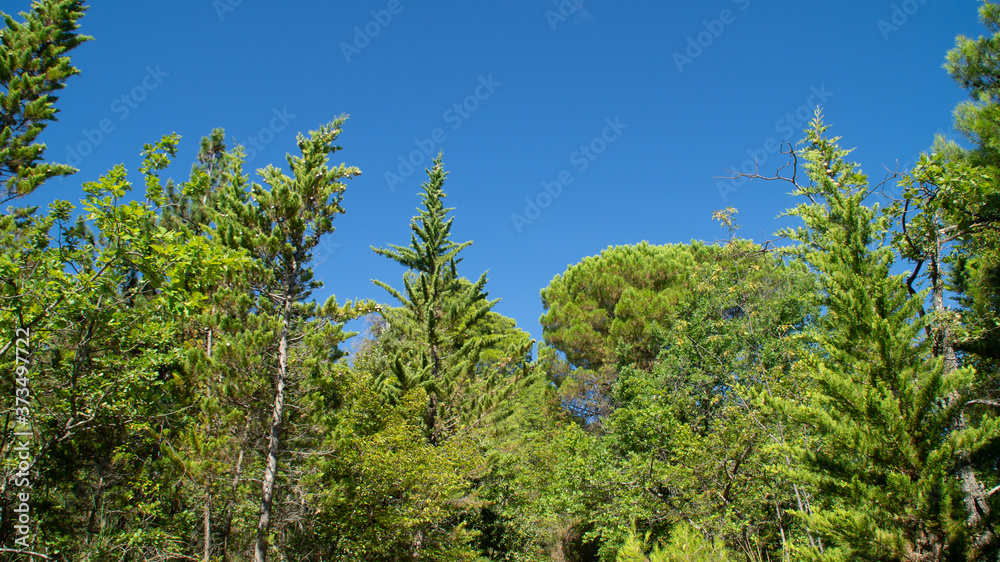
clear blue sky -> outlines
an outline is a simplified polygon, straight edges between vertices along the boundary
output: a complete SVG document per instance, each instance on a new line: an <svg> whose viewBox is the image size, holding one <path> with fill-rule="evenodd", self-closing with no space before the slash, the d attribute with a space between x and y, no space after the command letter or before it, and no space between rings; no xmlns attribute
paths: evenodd
<svg viewBox="0 0 1000 562"><path fill-rule="evenodd" d="M472 240L460 272L472 278L489 269L489 295L503 299L496 309L541 339L539 291L569 265L610 245L714 240L726 234L710 217L715 209L737 206L744 236L762 240L778 229L777 214L794 204L786 185L758 182L736 186L717 178L758 154L765 169L777 162L774 143L799 140L807 103L822 103L828 121L873 179L883 177L882 167L910 161L940 132L951 133L952 109L966 95L940 68L956 34L981 35L976 0L844 0L837 2L718 0L695 2L556 0L485 2L387 0L324 2L241 0L95 2L83 20L82 31L96 38L72 53L81 75L71 79L59 102L59 120L44 133L48 159L76 164L80 174L48 184L25 202L43 204L57 197L79 201L81 182L93 180L118 162L135 171L142 145L172 131L182 135L182 149L171 175L185 179L201 136L223 126L231 143L258 144L250 168L283 163L298 131L308 131L342 113L350 114L336 159L361 168L363 175L349 183L345 206L315 274L327 284L315 297L390 299L369 280L377 278L398 286L403 272L397 264L374 254L369 247L407 243L427 159L413 151L444 152L450 206L455 207L454 240ZM0 10L13 13L28 9L28 0L1 0ZM413 157L416 173L399 162ZM527 210L526 198L546 207Z"/></svg>

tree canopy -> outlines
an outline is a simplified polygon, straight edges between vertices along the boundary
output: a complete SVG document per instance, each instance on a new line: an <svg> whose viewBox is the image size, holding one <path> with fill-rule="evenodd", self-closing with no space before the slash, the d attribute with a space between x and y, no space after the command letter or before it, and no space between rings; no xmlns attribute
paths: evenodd
<svg viewBox="0 0 1000 562"><path fill-rule="evenodd" d="M958 38L945 69L971 96L954 114L962 139L940 138L913 166L885 179L901 188L894 198L869 181L817 111L801 142L782 149L790 164L771 177L741 173L741 177L791 185L796 202L784 217L797 222L766 241L740 238L736 208L714 213L729 237L711 242L618 244L570 265L541 291L543 341L537 343L489 297L486 272L466 276L463 258L478 250L472 241L456 242L462 211L445 206L447 173L440 153L426 171L416 216L408 219L409 243L372 249L402 267L400 284L373 281L392 301L316 299L315 254L335 232L334 219L348 210L347 187L362 170L332 160L347 120L341 115L298 137L283 165L245 172L246 147L227 144L224 129L210 130L184 177L168 177L183 141L173 133L143 146L139 159L115 166L84 187L81 202L54 200L46 208L17 206L18 199L73 168L46 160L40 135L56 113L57 93L76 72L68 53L90 38L75 33L87 7L76 0L36 0L20 19L4 14L0 45L0 178L9 206L0 218L0 360L8 391L1 394L0 561L81 561L509 561L1000 561L1000 370L1000 188L1000 99L1000 5L984 1L979 14L991 37ZM347 331L351 319L367 323L364 336Z"/></svg>

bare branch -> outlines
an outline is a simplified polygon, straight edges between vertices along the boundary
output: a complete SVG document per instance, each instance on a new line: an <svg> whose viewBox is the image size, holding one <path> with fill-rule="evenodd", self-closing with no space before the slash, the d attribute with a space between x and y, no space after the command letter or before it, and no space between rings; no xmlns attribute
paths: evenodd
<svg viewBox="0 0 1000 562"><path fill-rule="evenodd" d="M21 554L40 558L46 560L52 560L54 559L44 554L29 551L13 549L2 547L0 547L0 552L5 553Z"/></svg>
<svg viewBox="0 0 1000 562"><path fill-rule="evenodd" d="M983 405L993 407L1000 408L1000 402L996 401L984 400L976 399L974 400L970 400L965 403L966 406L971 405Z"/></svg>
<svg viewBox="0 0 1000 562"><path fill-rule="evenodd" d="M787 141L783 141L779 152L789 156L789 161L778 168L772 176L765 176L760 173L759 164L755 157L754 164L754 173L745 173L732 170L724 170L734 175L716 177L713 179L732 179L743 178L752 180L757 179L769 181L784 181L793 184L797 191L801 191L811 202L817 203L811 194L807 192L805 188L797 183L798 169L798 157L793 147L789 143L789 147L786 151L784 147ZM790 166L792 167L792 172L790 176L782 176L781 172Z"/></svg>

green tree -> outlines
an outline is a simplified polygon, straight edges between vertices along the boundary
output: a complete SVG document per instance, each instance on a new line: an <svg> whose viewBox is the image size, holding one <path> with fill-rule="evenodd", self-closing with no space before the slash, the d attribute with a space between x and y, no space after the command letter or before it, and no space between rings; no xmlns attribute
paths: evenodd
<svg viewBox="0 0 1000 562"><path fill-rule="evenodd" d="M18 22L10 15L0 12L5 24L0 31L0 137L0 202L5 202L32 192L48 178L72 174L77 170L69 165L42 162L45 145L36 141L49 122L55 119L57 95L68 79L79 72L71 63L67 53L91 37L76 34L78 23L86 8L81 0L35 0L30 12L21 14L24 21Z"/></svg>
<svg viewBox="0 0 1000 562"><path fill-rule="evenodd" d="M425 419L428 396L422 388L411 388L389 403L376 383L393 361L377 343L355 357L353 369L341 368L333 393L338 397L339 408L329 410L319 430L324 437L318 448L329 453L315 457L308 486L315 511L308 516L313 531L304 540L303 552L313 556L308 560L366 560L386 562L420 560L458 561L473 560L475 531L465 524L482 504L472 484L482 473L487 461L474 440L453 437L433 445L427 440Z"/></svg>
<svg viewBox="0 0 1000 562"><path fill-rule="evenodd" d="M1000 226L1000 162L998 150L999 67L996 58L1000 50L1000 5L985 1L980 9L980 19L993 35L974 39L958 36L955 48L949 52L945 68L968 92L972 100L959 104L955 112L956 128L976 145L971 151L938 137L932 150L900 178L903 195L888 211L899 226L893 240L900 255L915 264L906 284L912 295L922 286L929 290L927 302L920 314L929 316L927 329L933 356L943 358L946 373L963 364L977 368L975 390L964 397L954 394L949 400L963 400L962 412L956 421L956 429L964 428L968 419L996 418L1000 383L1000 300L1000 258L995 249ZM988 521L994 518L988 487L1000 481L992 461L976 462L963 452L963 465L959 470L968 525L978 530L975 542L982 549L998 540Z"/></svg>
<svg viewBox="0 0 1000 562"><path fill-rule="evenodd" d="M311 133L309 137L298 135L297 142L302 156L287 156L291 176L271 165L260 171L267 188L255 183L251 187L250 199L232 189L222 207L226 217L222 229L223 239L232 246L244 249L261 265L254 289L263 297L256 304L274 315L277 325L277 352L273 363L274 388L259 520L254 549L254 562L266 560L272 521L272 506L274 501L289 385L295 381L293 347L302 341L306 323L310 318L323 317L335 319L340 309L332 299L322 309L305 300L320 283L313 280L309 263L313 249L334 229L332 222L336 214L344 212L341 203L346 186L342 181L361 174L359 169L342 164L332 168L327 165L329 154L341 149L334 143L346 118L341 117Z"/></svg>
<svg viewBox="0 0 1000 562"><path fill-rule="evenodd" d="M940 323L954 328L954 346L966 362L976 367L980 394L979 403L970 409L969 415L996 415L1000 396L1000 251L1000 150L1000 65L997 61L1000 50L1000 5L993 2L983 2L979 18L992 35L975 38L960 36L956 39L956 47L949 52L945 69L973 98L960 104L955 111L956 128L975 144L971 151L939 141L937 149L909 179L914 190L906 202L912 200L919 211L929 206L932 214L948 219L942 226L953 228L945 234L953 240L948 253L952 294L962 307L960 314L949 314ZM958 175L955 169L975 179L967 184L937 181L941 176L949 180ZM970 482L981 508L990 509L981 496L982 488Z"/></svg>
<svg viewBox="0 0 1000 562"><path fill-rule="evenodd" d="M4 325L16 325L30 317L33 324L32 357L34 460L38 468L35 501L41 532L36 549L66 557L117 557L126 561L183 555L186 508L169 491L179 475L159 447L175 437L177 406L184 403L185 386L173 376L177 359L176 331L186 317L202 309L199 294L225 276L226 268L239 269L239 258L205 240L156 227L156 212L160 205L158 176L176 150L177 137L170 135L154 146L146 145L142 167L148 193L145 201L121 202L132 188L121 165L97 181L84 185L86 222L70 222L71 204L55 202L48 217L30 223L31 251L12 256L17 238L4 237L3 286L18 288L18 295L0 313ZM11 426L4 428L3 453L9 451Z"/></svg>
<svg viewBox="0 0 1000 562"><path fill-rule="evenodd" d="M811 336L815 347L804 363L816 386L808 400L772 399L778 409L814 431L815 439L810 443L790 447L803 466L793 474L818 488L824 503L800 514L808 528L826 537L802 552L807 558L821 560L939 560L976 559L983 555L974 538L980 530L966 524L961 481L954 477L966 463L994 447L1000 437L1000 425L994 419L963 427L958 424L974 373L968 368L947 368L944 359L933 354L934 337L921 337L929 319L918 317L924 295L908 295L902 276L890 273L894 257L889 241L889 217L863 204L871 189L865 176L844 158L848 152L823 135L827 129L818 115L809 129L802 154L810 182L796 185L795 194L809 199L788 213L801 218L805 226L784 233L801 244L802 259L819 275L824 313Z"/></svg>
<svg viewBox="0 0 1000 562"><path fill-rule="evenodd" d="M644 242L637 245L608 248L599 255L586 258L555 277L541 293L545 313L540 320L546 342L564 354L571 370L567 377L559 381L561 392L568 406L584 419L596 423L613 409L610 392L622 364L648 370L659 351L654 332L657 326L667 326L674 321L678 304L689 294L692 268L697 264L708 259L713 250L702 244L654 246Z"/></svg>
<svg viewBox="0 0 1000 562"><path fill-rule="evenodd" d="M997 167L1000 163L1000 89L1000 75L996 55L1000 50L1000 4L984 0L979 10L980 21L993 35L986 37L970 38L960 34L956 39L956 47L947 54L945 69L969 94L972 99L959 104L955 111L955 127L976 144L976 149L971 155L976 164Z"/></svg>
<svg viewBox="0 0 1000 562"><path fill-rule="evenodd" d="M926 267L926 280L929 290L928 334L930 338L932 356L942 358L946 373L960 366L959 347L990 357L995 337L987 322L989 311L983 305L988 303L979 292L965 293L971 309L965 313L970 318L963 323L961 313L947 306L949 278L963 277L982 292L987 278L979 268L985 265L981 258L990 258L989 249L984 255L975 251L992 232L995 236L996 206L989 201L997 196L995 169L970 165L968 159L950 157L946 146L944 150L923 156L915 167L904 175L900 183L904 186L903 200L889 208L889 215L897 220L900 227L893 240L901 256L916 264L906 284L912 296L917 293L913 283L920 278L922 265ZM987 490L976 471L996 472L989 463L972 463L967 457L959 470L969 526L981 529L981 534L975 541L984 547L997 538L983 519L991 519L991 508ZM966 409L975 404L989 404L990 394L987 389L977 389L964 397L954 394L949 400L961 402L962 411L956 421L956 429L966 426ZM979 408L978 416L994 417L991 413ZM919 315L926 314L922 307Z"/></svg>
<svg viewBox="0 0 1000 562"><path fill-rule="evenodd" d="M166 201L159 221L167 228L190 228L195 234L209 233L217 219L216 214L226 186L233 181L242 181L242 157L233 151L227 151L224 129L218 128L213 130L210 136L202 138L196 163L192 167L191 180L179 186L172 181L168 181L165 190Z"/></svg>
<svg viewBox="0 0 1000 562"><path fill-rule="evenodd" d="M251 283L252 267L242 250L229 249L230 254L245 256L239 267L232 267L212 285L201 285L199 292L200 307L180 321L173 332L179 352L175 377L184 382L185 393L178 397L176 429L162 448L184 476L184 505L192 510L201 509L200 545L190 547L190 552L201 552L202 560L230 560L232 553L247 549L252 507L249 475L255 474L254 443L268 425L267 410L258 406L270 401L270 374L268 354L274 352L273 318L257 309ZM244 190L249 178L242 173L242 148L227 152L222 129L216 129L203 141L189 180L180 184L167 180L162 210L157 219L162 228L218 246L222 238L216 230L217 223L224 222L218 206L225 193Z"/></svg>
<svg viewBox="0 0 1000 562"><path fill-rule="evenodd" d="M481 427L504 399L515 390L532 343L524 334L510 332L512 325L503 330L491 331L488 325L500 320L498 315L491 316L491 308L499 301L487 299L485 271L474 283L458 275L459 253L471 245L471 241L456 243L450 239L453 217L445 218L450 209L444 207L443 185L447 175L438 155L421 194L423 206L411 222L411 242L409 246L392 245L386 249L372 249L408 268L400 291L381 281L373 281L401 303L401 307L383 311L383 315L406 345L399 350L392 367L393 377L384 379L383 385L389 395L400 396L411 389L422 388L429 398L425 416L427 437L432 444L440 443L459 430ZM510 366L515 368L488 368L489 364ZM483 353L491 348L492 355L484 357Z"/></svg>
<svg viewBox="0 0 1000 562"><path fill-rule="evenodd" d="M683 520L692 523L708 536L723 540L742 552L780 556L789 535L800 532L782 513L809 499L775 468L787 463L776 446L795 437L781 421L760 408L759 395L787 396L802 393L802 383L792 370L804 351L797 338L814 310L809 294L813 286L811 277L800 265L784 263L778 252L745 240L732 239L717 249L713 260L694 266L690 294L678 308L676 321L656 332L662 348L651 370L624 367L612 391L617 408L608 418L606 440L619 463L622 483L604 526L617 529L607 534L613 544L631 520L661 539Z"/></svg>

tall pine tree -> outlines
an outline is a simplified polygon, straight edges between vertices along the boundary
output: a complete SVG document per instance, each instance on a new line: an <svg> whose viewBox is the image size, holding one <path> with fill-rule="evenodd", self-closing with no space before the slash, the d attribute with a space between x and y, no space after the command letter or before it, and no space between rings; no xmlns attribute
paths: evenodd
<svg viewBox="0 0 1000 562"><path fill-rule="evenodd" d="M334 305L320 308L306 301L312 290L320 286L308 265L313 251L321 242L323 237L333 232L333 217L344 212L341 203L346 186L342 181L361 174L357 168L344 165L328 167L329 154L341 149L334 144L347 117L341 117L306 136L299 135L296 140L302 156L287 156L291 176L271 165L260 171L267 188L255 183L251 187L250 200L230 189L228 200L223 202L224 213L223 238L232 245L246 249L261 266L255 289L261 297L257 305L272 313L277 323L277 351L273 366L273 398L259 519L254 549L254 562L264 562L267 556L278 473L288 389L298 380L292 348L302 343L306 322L318 316L330 316L339 309Z"/></svg>
<svg viewBox="0 0 1000 562"><path fill-rule="evenodd" d="M373 248L375 252L399 263L409 270L403 277L404 289L400 291L381 281L373 282L388 291L403 306L382 312L392 329L397 331L407 343L396 357L392 378L385 379L385 391L395 398L413 388L423 388L427 394L426 423L427 437L431 443L439 443L461 427L478 425L496 410L496 405L513 391L517 377L501 369L482 369L481 355L485 349L503 347L512 363L519 363L527 354L532 342L513 337L507 342L502 334L484 330L491 309L500 299L488 300L485 288L487 280L485 272L473 283L458 275L459 253L471 245L471 241L457 243L450 240L453 217L445 217L452 208L445 208L443 185L447 175L440 154L435 160L421 194L423 206L410 224L412 232L410 246L392 245L388 248Z"/></svg>
<svg viewBox="0 0 1000 562"><path fill-rule="evenodd" d="M810 183L796 186L795 194L809 199L788 213L801 218L806 226L784 232L802 244L799 248L807 264L819 275L824 313L812 335L815 346L804 362L816 387L804 401L773 399L778 409L814 431L814 440L792 449L803 465L794 475L819 489L824 501L809 511L800 513L809 529L825 537L804 549L805 558L819 560L965 560L983 556L973 540L978 530L966 523L961 481L955 477L967 462L1000 440L1000 425L992 420L962 428L958 422L973 373L967 368L950 369L932 351L935 338L923 336L929 318L918 316L924 295L909 295L901 275L892 275L893 252L888 243L890 218L863 203L871 189L865 176L843 158L849 153L824 136L827 129L818 114L808 133L803 156Z"/></svg>

